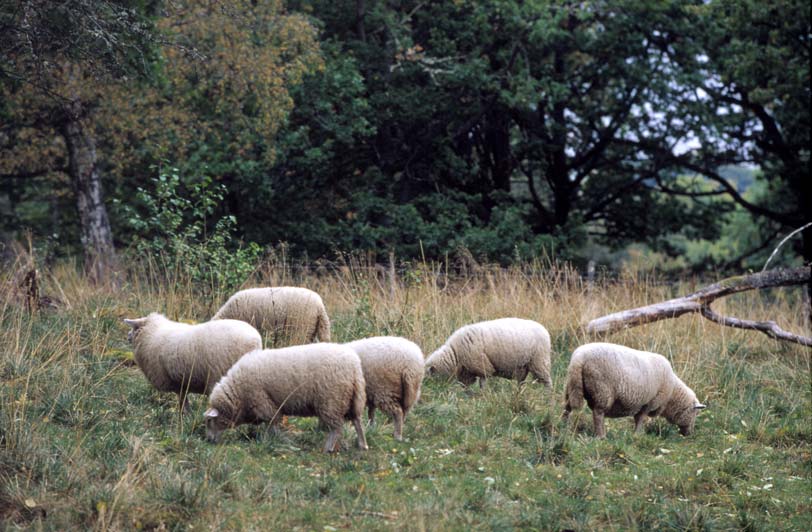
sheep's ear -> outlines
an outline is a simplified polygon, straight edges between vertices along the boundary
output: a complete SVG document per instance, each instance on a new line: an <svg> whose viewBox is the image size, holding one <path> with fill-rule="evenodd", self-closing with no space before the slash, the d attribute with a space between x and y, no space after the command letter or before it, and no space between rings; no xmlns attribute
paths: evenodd
<svg viewBox="0 0 812 532"><path fill-rule="evenodd" d="M128 325L134 329L141 327L146 323L147 319L148 318L139 318L137 319L123 319L123 322Z"/></svg>
<svg viewBox="0 0 812 532"><path fill-rule="evenodd" d="M206 418L215 418L219 416L219 411L215 408L210 408L205 411L204 416Z"/></svg>
<svg viewBox="0 0 812 532"><path fill-rule="evenodd" d="M695 405L693 409L700 410L707 408L707 405L699 403L700 404Z"/></svg>

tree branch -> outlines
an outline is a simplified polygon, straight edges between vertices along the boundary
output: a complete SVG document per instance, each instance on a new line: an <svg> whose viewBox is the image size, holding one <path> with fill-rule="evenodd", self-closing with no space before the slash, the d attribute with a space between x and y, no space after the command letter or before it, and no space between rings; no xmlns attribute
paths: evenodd
<svg viewBox="0 0 812 532"><path fill-rule="evenodd" d="M812 345L812 339L784 331L772 322L758 322L720 316L710 310L710 303L718 298L743 291L781 286L789 286L805 284L812 282L810 266L792 269L777 269L749 275L731 277L703 288L689 295L646 306L615 313L590 321L587 327L588 334L605 334L669 318L677 317L687 313L697 312L717 323L733 327L758 330L773 338L799 343L803 345Z"/></svg>
<svg viewBox="0 0 812 532"><path fill-rule="evenodd" d="M35 171L29 171L14 173L0 173L0 179L23 179L43 177L51 173L67 173L68 169L63 167L63 168L44 169Z"/></svg>
<svg viewBox="0 0 812 532"><path fill-rule="evenodd" d="M762 332L771 338L797 343L806 346L812 346L812 338L802 336L791 333L782 329L773 321L762 321L744 320L736 318L719 315L711 309L709 304L701 306L700 311L703 317L721 325L736 328L752 330L756 330Z"/></svg>

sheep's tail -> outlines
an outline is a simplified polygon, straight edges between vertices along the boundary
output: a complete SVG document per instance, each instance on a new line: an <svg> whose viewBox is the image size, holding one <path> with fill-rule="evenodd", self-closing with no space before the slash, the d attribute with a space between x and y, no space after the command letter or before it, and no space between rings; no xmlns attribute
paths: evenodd
<svg viewBox="0 0 812 532"><path fill-rule="evenodd" d="M318 318L317 319L316 333L320 342L331 342L331 325L329 317L324 306L321 306Z"/></svg>
<svg viewBox="0 0 812 532"><path fill-rule="evenodd" d="M422 383L422 379L420 375L413 371L406 371L401 376L401 407L405 415L408 412L412 406L416 403L420 396L420 390Z"/></svg>
<svg viewBox="0 0 812 532"><path fill-rule="evenodd" d="M354 380L354 387L351 408L351 414L350 419L356 419L360 420L363 418L363 414L367 402L365 389L366 385L362 376Z"/></svg>
<svg viewBox="0 0 812 532"><path fill-rule="evenodd" d="M567 373L567 381L565 395L565 403L568 410L577 410L583 407L584 399L583 370L583 360L577 360L570 364Z"/></svg>

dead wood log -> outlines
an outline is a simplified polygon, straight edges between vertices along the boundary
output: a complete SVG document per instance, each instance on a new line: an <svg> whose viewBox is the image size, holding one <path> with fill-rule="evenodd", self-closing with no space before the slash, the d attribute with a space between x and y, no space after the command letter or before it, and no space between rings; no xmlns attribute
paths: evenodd
<svg viewBox="0 0 812 532"><path fill-rule="evenodd" d="M604 334L661 320L680 316L687 313L697 312L706 318L722 325L739 328L757 330L766 334L772 338L798 343L807 346L812 346L812 339L785 331L772 321L761 322L722 316L714 312L710 307L711 302L718 298L747 290L806 284L812 282L812 270L808 266L794 269L777 269L749 275L730 277L685 296L646 306L615 313L592 320L587 324L587 333L592 334Z"/></svg>

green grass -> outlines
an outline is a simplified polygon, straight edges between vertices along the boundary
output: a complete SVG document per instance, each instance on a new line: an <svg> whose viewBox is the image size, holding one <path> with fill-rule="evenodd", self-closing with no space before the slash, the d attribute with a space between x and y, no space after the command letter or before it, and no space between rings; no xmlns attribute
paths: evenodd
<svg viewBox="0 0 812 532"><path fill-rule="evenodd" d="M220 446L205 442L202 418L205 398L193 396L193 415L180 418L174 396L154 391L131 361L122 318L161 309L174 318L205 319L223 296L201 297L191 286L130 281L117 289L92 287L70 270L56 270L50 283L63 289L70 303L56 312L28 315L12 295L0 302L0 527L8 529L226 529L585 530L812 530L812 386L809 349L777 343L757 333L722 329L695 316L661 322L615 335L609 340L664 353L708 408L698 418L695 435L685 438L662 419L651 420L643 434L632 434L632 419L607 420L608 439L593 439L588 408L575 417L572 429L561 425L561 400L569 352L586 339L578 325L587 317L657 299L668 290L640 284L604 286L591 302L573 279L561 281L562 272L497 272L444 289L428 282L381 285L372 274L359 279L358 273L284 280L260 271L257 283L299 282L319 291L328 305L338 342L374 334L400 334L416 340L429 353L456 327L473 320L512 315L534 318L547 326L554 340L553 390L493 378L483 391L440 380L425 381L421 400L406 420L403 443L392 440L392 423L383 416L368 431L369 452L358 452L348 424L341 453L326 456L320 452L325 436L314 419L294 418L280 435L260 425L227 431ZM744 317L765 314L798 331L804 331L800 305L791 297L765 302L754 294L728 302L726 312Z"/></svg>

